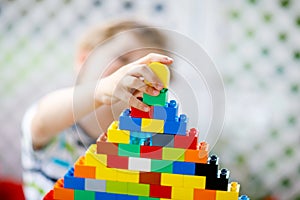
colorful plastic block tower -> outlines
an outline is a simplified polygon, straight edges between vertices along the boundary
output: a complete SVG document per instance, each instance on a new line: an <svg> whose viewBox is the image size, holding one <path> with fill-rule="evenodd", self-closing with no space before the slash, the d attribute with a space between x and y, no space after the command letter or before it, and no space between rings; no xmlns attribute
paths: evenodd
<svg viewBox="0 0 300 200"><path fill-rule="evenodd" d="M107 131L108 138L107 142L103 142L98 139L96 144L91 145L84 155L78 159L73 168L70 169L62 179L58 180L53 189L44 199L68 200L81 199L101 200L105 199L114 200L152 200L164 199L183 200L250 200L246 195L239 196L239 189L240 185L236 182L229 182L229 171L225 169L219 169L219 158L215 155L208 156L208 144L204 141L198 143L198 131L194 128L187 130L187 115L178 115L178 105L173 99L168 103L160 96L148 98L145 102L152 107L148 113L142 113L135 109L126 109L121 115L118 121L113 122ZM151 63L151 69L156 73L163 71L164 76L159 76L166 87L168 86L169 76L167 67L159 63ZM164 95L167 96L167 88L164 88ZM155 103L149 104L148 100Z"/></svg>

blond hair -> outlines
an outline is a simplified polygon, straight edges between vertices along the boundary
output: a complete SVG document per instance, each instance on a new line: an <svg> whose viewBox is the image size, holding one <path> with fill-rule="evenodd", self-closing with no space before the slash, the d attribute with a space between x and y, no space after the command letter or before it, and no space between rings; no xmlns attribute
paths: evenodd
<svg viewBox="0 0 300 200"><path fill-rule="evenodd" d="M79 41L78 46L79 51L84 51L89 52L93 50L97 46L101 43L110 38L124 31L135 29L138 30L133 32L134 36L141 42L146 44L150 44L162 48L166 46L165 39L163 35L156 29L144 24L135 21L125 20L127 21L122 21L110 22L109 24L100 26L94 27L85 33Z"/></svg>

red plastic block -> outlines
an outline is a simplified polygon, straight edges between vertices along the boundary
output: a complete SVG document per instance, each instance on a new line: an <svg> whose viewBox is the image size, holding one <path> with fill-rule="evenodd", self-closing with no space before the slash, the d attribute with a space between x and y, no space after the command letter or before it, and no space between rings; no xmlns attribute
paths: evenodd
<svg viewBox="0 0 300 200"><path fill-rule="evenodd" d="M154 185L160 185L161 181L161 173L153 172L141 172L140 175L139 179L139 183L149 184Z"/></svg>
<svg viewBox="0 0 300 200"><path fill-rule="evenodd" d="M141 146L140 149L140 157L145 158L147 158L158 159L158 160L162 159L162 147L158 146Z"/></svg>
<svg viewBox="0 0 300 200"><path fill-rule="evenodd" d="M114 155L118 155L118 145L117 143L113 143L107 142L97 141L97 153L100 154Z"/></svg>
<svg viewBox="0 0 300 200"><path fill-rule="evenodd" d="M174 146L175 148L192 149L196 150L197 149L197 145L198 141L197 137L193 136L189 136L175 135L174 140Z"/></svg>
<svg viewBox="0 0 300 200"><path fill-rule="evenodd" d="M172 187L170 186L153 185L150 185L150 197L163 198L171 199L172 193Z"/></svg>
<svg viewBox="0 0 300 200"><path fill-rule="evenodd" d="M112 155L108 155L107 158L107 166L111 168L126 169L128 169L129 158L128 157Z"/></svg>
<svg viewBox="0 0 300 200"><path fill-rule="evenodd" d="M53 200L54 198L54 192L55 191L51 190L43 197L43 200Z"/></svg>
<svg viewBox="0 0 300 200"><path fill-rule="evenodd" d="M199 199L208 200L216 200L216 191L214 190L208 190L198 189L194 189L194 200L201 200Z"/></svg>
<svg viewBox="0 0 300 200"><path fill-rule="evenodd" d="M131 108L130 116L136 118L153 118L153 106L150 106L150 110L147 112L142 111L136 108L132 107Z"/></svg>

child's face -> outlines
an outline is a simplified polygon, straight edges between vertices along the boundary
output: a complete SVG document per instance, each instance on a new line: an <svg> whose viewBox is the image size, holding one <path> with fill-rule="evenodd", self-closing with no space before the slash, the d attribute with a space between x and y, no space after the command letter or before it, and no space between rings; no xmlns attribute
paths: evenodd
<svg viewBox="0 0 300 200"><path fill-rule="evenodd" d="M103 77L110 75L121 67L134 61L144 56L150 52L150 50L141 49L148 46L139 41L133 34L128 33L126 34L122 34L96 47L92 54L90 56L86 56L82 61L79 66L76 70L77 74L81 73L85 71L91 71L98 72L98 75L100 75L99 72L101 72ZM91 62L94 64L83 64L84 62L91 60L96 60ZM82 54L89 55L90 52L79 52ZM98 67L98 70L90 69L90 68ZM102 62L103 66L100 66Z"/></svg>

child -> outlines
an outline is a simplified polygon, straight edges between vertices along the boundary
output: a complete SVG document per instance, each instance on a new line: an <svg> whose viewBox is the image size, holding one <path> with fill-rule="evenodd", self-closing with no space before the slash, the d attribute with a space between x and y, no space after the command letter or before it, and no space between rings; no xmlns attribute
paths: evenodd
<svg viewBox="0 0 300 200"><path fill-rule="evenodd" d="M79 84L74 87L65 88L49 93L27 111L24 117L22 129L23 133L22 150L22 161L24 169L23 177L25 184L25 194L28 199L41 199L44 194L53 187L53 183L60 177L62 177L69 167L74 163L77 158L85 152L85 148L82 141L87 144L94 143L101 130L106 130L108 126L113 120L111 105L117 104L121 102L125 102L136 108L146 111L150 108L140 101L136 96L136 91L146 93L154 96L158 95L163 86L159 79L155 75L146 65L154 61L169 65L174 61L167 56L159 54L151 53L143 57L136 59L137 54L127 54L118 59L110 65L109 69L111 69L100 81L101 87L94 87L97 80L83 81L87 78L80 77L91 66L83 65L88 55L98 44L115 35L123 31L139 28L147 28L147 26L135 22L127 21L123 21L106 26L94 29L87 33L80 44L76 61L76 72L81 80ZM164 47L164 40L158 31L153 29L150 32L141 30L131 34L125 41L110 41L106 47L105 52L110 53L118 50L111 50L110 47L118 46L119 51L126 45L143 47L146 44L152 43L156 46ZM143 79L150 82L151 86L145 84ZM124 52L113 52L118 55ZM90 116L94 116L93 111L96 113L96 118ZM76 92L75 100L73 98L74 92ZM77 101L75 102L73 110L73 100ZM98 65L102 65L100 59ZM101 137L105 141L105 135Z"/></svg>

